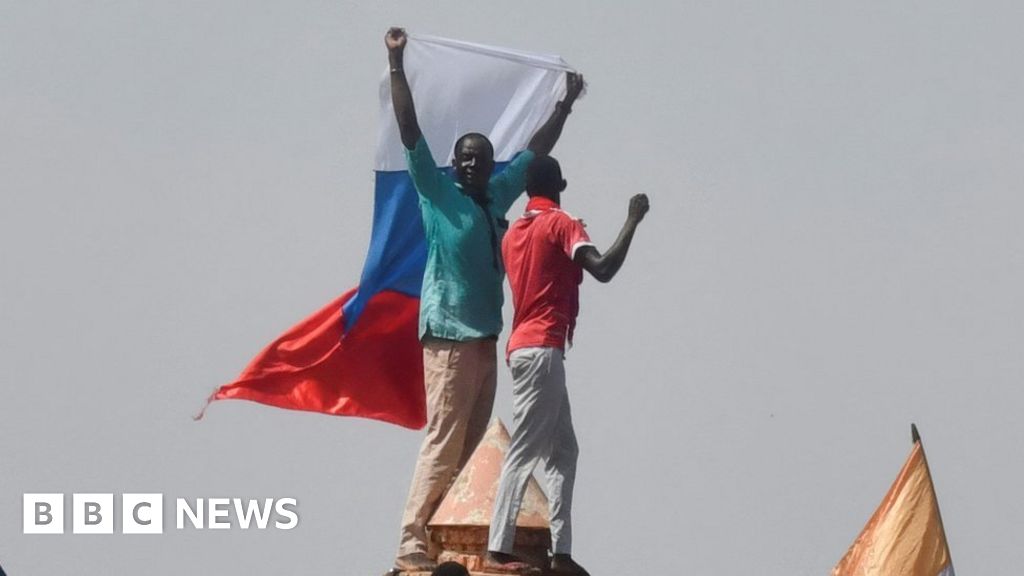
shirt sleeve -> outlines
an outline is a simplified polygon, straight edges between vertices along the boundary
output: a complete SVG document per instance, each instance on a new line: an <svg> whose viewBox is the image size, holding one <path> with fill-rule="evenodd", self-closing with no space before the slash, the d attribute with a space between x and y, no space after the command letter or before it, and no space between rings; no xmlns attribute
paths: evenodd
<svg viewBox="0 0 1024 576"><path fill-rule="evenodd" d="M498 175L492 178L488 185L488 191L494 208L501 214L505 214L511 207L525 189L527 168L536 156L531 150L525 150L518 153L509 165Z"/></svg>
<svg viewBox="0 0 1024 576"><path fill-rule="evenodd" d="M558 220L556 224L553 228L554 237L553 239L567 257L573 260L577 250L584 246L592 246L594 245L590 239L581 220L574 218L563 212L558 214Z"/></svg>
<svg viewBox="0 0 1024 576"><path fill-rule="evenodd" d="M405 154L410 176L419 195L435 201L443 192L442 179L443 177L422 134L412 150L406 149Z"/></svg>

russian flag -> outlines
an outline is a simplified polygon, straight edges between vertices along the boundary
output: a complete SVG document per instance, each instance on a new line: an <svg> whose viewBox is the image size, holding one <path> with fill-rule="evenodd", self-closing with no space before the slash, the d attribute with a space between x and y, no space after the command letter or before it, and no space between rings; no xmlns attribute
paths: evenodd
<svg viewBox="0 0 1024 576"><path fill-rule="evenodd" d="M219 388L208 400L243 399L283 408L376 419L415 429L425 426L426 418L421 346L418 337L419 298L426 258L426 245L417 194L409 176L390 96L389 73L385 71L379 87L380 108L375 173L375 202L370 246L359 284L294 326L260 352L234 381ZM449 166L455 140L467 131L488 134L495 148L496 171L502 169L520 151L553 111L556 102L565 91L565 72L572 70L561 58L458 41L410 34L404 61L421 129L440 166Z"/></svg>

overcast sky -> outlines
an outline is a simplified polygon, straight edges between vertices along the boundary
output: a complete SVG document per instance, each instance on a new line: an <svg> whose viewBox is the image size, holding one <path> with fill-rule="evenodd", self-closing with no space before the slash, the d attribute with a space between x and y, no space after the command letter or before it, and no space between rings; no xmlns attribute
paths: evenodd
<svg viewBox="0 0 1024 576"><path fill-rule="evenodd" d="M590 81L555 150L570 184L563 200L603 250L615 239L631 193L647 192L652 206L620 275L609 285L585 281L576 344L566 364L581 455L575 501L575 556L595 574L677 571L705 575L822 575L838 561L881 499L910 450L910 422L918 422L928 453L958 574L1011 574L1024 564L1024 300L1024 66L1024 10L1018 2L624 2L598 9L593 2L0 2L0 562L11 576L234 574L364 575L387 570L397 549L400 517L421 433L371 421L281 410L246 402L216 402L201 423L190 420L213 388L232 379L255 353L287 327L357 283L370 233L378 84L387 62L382 34L393 24L421 33L562 55ZM22 536L22 493L124 492L162 492L167 497L295 497L301 522L295 530L166 531L162 536ZM495 414L510 420L510 376L501 370Z"/></svg>

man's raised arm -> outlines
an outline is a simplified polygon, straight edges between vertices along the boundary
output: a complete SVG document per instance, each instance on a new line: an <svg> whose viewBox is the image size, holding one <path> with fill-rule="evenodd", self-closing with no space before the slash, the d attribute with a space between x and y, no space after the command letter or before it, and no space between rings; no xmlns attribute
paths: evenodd
<svg viewBox="0 0 1024 576"><path fill-rule="evenodd" d="M609 282L616 274L623 264L637 227L649 209L649 202L646 194L638 194L631 197L627 219L618 237L606 253L602 255L592 246L583 246L576 252L574 260L592 275L596 279L603 283Z"/></svg>
<svg viewBox="0 0 1024 576"><path fill-rule="evenodd" d="M414 149L421 136L421 132L417 119L411 92L404 70L404 51L407 41L406 32L401 28L394 27L389 29L385 36L385 42L388 50L390 69L390 81L392 102L398 125L402 142L405 148L410 150Z"/></svg>
<svg viewBox="0 0 1024 576"><path fill-rule="evenodd" d="M567 92L565 99L556 103L555 109L551 116L545 123L532 137L527 148L538 156L548 155L554 147L560 136L566 119L571 112L572 106L583 89L584 84L582 76L576 73L567 72L566 84Z"/></svg>

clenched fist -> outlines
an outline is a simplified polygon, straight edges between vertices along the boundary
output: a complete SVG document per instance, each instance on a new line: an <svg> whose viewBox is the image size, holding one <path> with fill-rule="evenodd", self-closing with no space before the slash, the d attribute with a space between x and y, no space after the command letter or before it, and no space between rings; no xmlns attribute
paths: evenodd
<svg viewBox="0 0 1024 576"><path fill-rule="evenodd" d="M649 201L646 194L635 194L630 200L628 215L629 219L637 223L641 222L649 209Z"/></svg>

